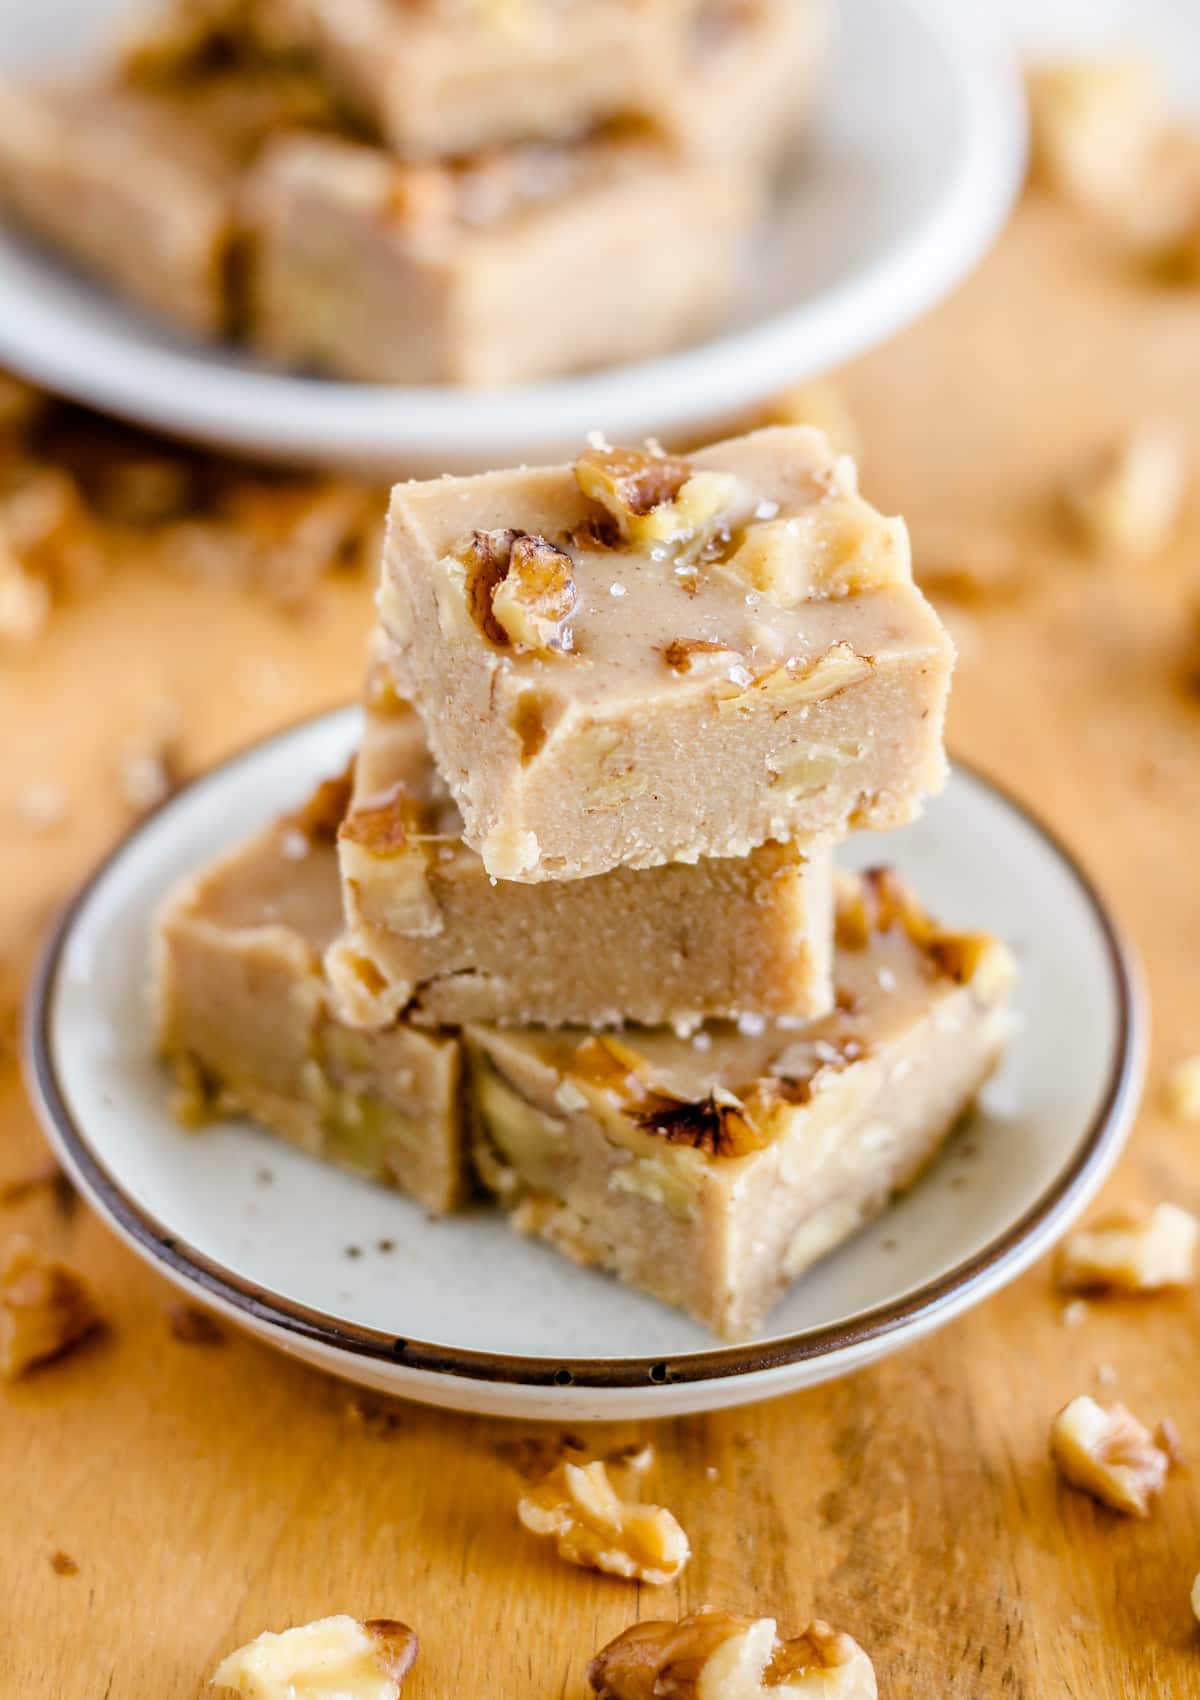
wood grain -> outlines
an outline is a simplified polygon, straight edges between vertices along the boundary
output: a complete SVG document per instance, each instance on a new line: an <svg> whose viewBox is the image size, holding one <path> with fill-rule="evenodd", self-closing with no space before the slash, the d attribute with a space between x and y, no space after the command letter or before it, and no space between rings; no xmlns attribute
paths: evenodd
<svg viewBox="0 0 1200 1700"><path fill-rule="evenodd" d="M410 1695L580 1696L586 1657L631 1619L711 1603L772 1613L791 1631L815 1611L853 1632L874 1655L885 1696L932 1700L1200 1697L1200 1641L1187 1598L1200 1558L1197 1481L1178 1475L1146 1524L1123 1521L1056 1485L1045 1454L1050 1414L1110 1364L1117 1393L1150 1421L1169 1414L1200 1458L1200 1294L1090 1306L1082 1326L1066 1328L1045 1266L930 1341L847 1381L756 1409L660 1426L662 1491L691 1534L696 1558L678 1586L655 1592L567 1569L515 1526L516 1478L495 1452L508 1426L398 1406L387 1422L360 1420L350 1391L230 1333L215 1347L186 1346L169 1331L170 1291L82 1210L67 1218L45 1188L0 1216L75 1263L97 1287L110 1329L74 1356L0 1394L0 1695L6 1700L193 1700L221 1654L255 1632L339 1610L405 1618L423 1637ZM1142 417L1182 419L1200 448L1200 293L1158 294L1127 274L1097 233L1042 202L1029 202L982 272L932 318L844 375L865 433L867 490L921 529L945 521L1010 529L1027 549L1030 586L1019 598L955 617L962 653L952 718L953 745L1027 798L1085 859L1144 955L1155 1006L1150 1098L1109 1197L1200 1203L1200 1129L1169 1123L1157 1109L1165 1067L1200 1047L1200 704L1181 685L1200 586L1200 501L1166 559L1142 566L1089 566L1055 532L1048 506L1056 478L1089 448ZM131 566L57 619L30 655L0 663L0 952L17 953L125 819L111 773L114 747L164 691L183 705L186 762L196 767L300 712L353 694L370 607L366 587L329 585L305 618L288 619L236 589L183 583ZM0 1183L36 1166L42 1145L11 1064L0 1082ZM70 791L71 819L56 834L35 837L14 822L22 787L49 773ZM55 1573L56 1550L76 1560L77 1575Z"/></svg>

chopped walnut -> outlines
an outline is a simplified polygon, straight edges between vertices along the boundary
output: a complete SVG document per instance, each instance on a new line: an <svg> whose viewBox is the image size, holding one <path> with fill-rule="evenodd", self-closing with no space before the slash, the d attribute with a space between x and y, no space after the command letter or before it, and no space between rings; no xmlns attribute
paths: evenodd
<svg viewBox="0 0 1200 1700"><path fill-rule="evenodd" d="M859 655L846 642L837 642L808 667L790 663L780 664L744 687L718 696L716 707L723 714L747 713L765 700L780 708L825 699L867 678L873 670L873 662Z"/></svg>
<svg viewBox="0 0 1200 1700"><path fill-rule="evenodd" d="M669 1509L641 1502L637 1496L644 1476L653 1460L653 1449L646 1448L580 1464L564 1459L520 1499L517 1512L522 1524L535 1534L553 1537L560 1556L572 1563L622 1577L659 1585L678 1577L691 1555L686 1535Z"/></svg>
<svg viewBox="0 0 1200 1700"><path fill-rule="evenodd" d="M465 569L464 592L467 609L475 623L491 641L503 647L513 644L540 652L572 650L572 636L566 623L579 600L570 556L545 539L509 529L470 532L452 551L453 558Z"/></svg>
<svg viewBox="0 0 1200 1700"><path fill-rule="evenodd" d="M844 455L835 464L821 498L791 517L765 519L747 526L738 545L722 567L777 606L792 606L807 598L843 597L910 580L912 567L907 528L902 520L882 517L859 496L854 462Z"/></svg>
<svg viewBox="0 0 1200 1700"><path fill-rule="evenodd" d="M49 589L45 581L31 573L0 541L0 643L16 648L29 644L41 633L49 617L51 602Z"/></svg>
<svg viewBox="0 0 1200 1700"><path fill-rule="evenodd" d="M570 556L541 537L521 536L513 542L506 573L492 594L492 614L511 642L540 652L572 650L572 635L567 623L579 600Z"/></svg>
<svg viewBox="0 0 1200 1700"><path fill-rule="evenodd" d="M616 521L624 540L639 547L669 552L682 562L691 560L715 540L730 533L750 513L754 504L741 482L731 475L695 469L684 461L643 449L588 449L575 461L575 477L583 493L603 506Z"/></svg>
<svg viewBox="0 0 1200 1700"><path fill-rule="evenodd" d="M1032 70L1029 81L1035 169L1050 189L1090 210L1107 211L1124 205L1142 178L1165 120L1162 93L1152 67L1140 60L1124 57L1073 60L1047 64Z"/></svg>
<svg viewBox="0 0 1200 1700"><path fill-rule="evenodd" d="M653 1094L636 1113L637 1124L647 1132L662 1138L671 1144L683 1145L715 1157L738 1157L763 1147L767 1138L743 1102L733 1094L718 1088L699 1101L689 1102L664 1094Z"/></svg>
<svg viewBox="0 0 1200 1700"><path fill-rule="evenodd" d="M397 1700L403 1683L418 1654L417 1635L404 1624L387 1618L360 1622L343 1614L277 1633L267 1632L226 1657L214 1672L210 1686L230 1689L246 1700L350 1700Z"/></svg>
<svg viewBox="0 0 1200 1700"><path fill-rule="evenodd" d="M11 1244L0 1272L0 1375L14 1380L32 1367L58 1357L73 1348L98 1326L99 1318L89 1288L75 1272L63 1264L43 1257L28 1241L21 1239Z"/></svg>
<svg viewBox="0 0 1200 1700"><path fill-rule="evenodd" d="M1110 1216L1068 1236L1060 1249L1057 1273L1059 1287L1068 1292L1103 1290L1150 1292L1173 1286L1186 1286L1195 1279L1197 1246L1200 1241L1200 1223L1188 1211L1169 1203L1163 1203L1141 1216L1129 1213Z"/></svg>
<svg viewBox="0 0 1200 1700"><path fill-rule="evenodd" d="M1168 1454L1158 1445L1150 1431L1121 1404L1106 1409L1085 1394L1071 1401L1056 1417L1051 1430L1050 1447L1055 1464L1065 1480L1118 1512L1144 1517L1148 1515L1151 1502L1163 1489L1170 1465Z"/></svg>
<svg viewBox="0 0 1200 1700"><path fill-rule="evenodd" d="M1162 427L1141 427L1087 463L1064 486L1063 497L1068 515L1092 554L1144 559L1157 555L1169 544L1178 524L1188 477L1188 456L1185 441L1178 432Z"/></svg>
<svg viewBox="0 0 1200 1700"><path fill-rule="evenodd" d="M663 660L672 671L684 675L715 673L728 678L732 666L745 665L745 658L741 652L717 641L700 639L675 639L662 648Z"/></svg>
<svg viewBox="0 0 1200 1700"><path fill-rule="evenodd" d="M1166 1100L1170 1112L1180 1120L1191 1121L1200 1120L1200 1055L1183 1060L1175 1066L1169 1075L1166 1088Z"/></svg>
<svg viewBox="0 0 1200 1700"><path fill-rule="evenodd" d="M871 1660L851 1637L816 1619L800 1636L780 1641L773 1618L753 1619L708 1609L674 1622L647 1621L635 1625L604 1647L588 1664L588 1681L599 1700L755 1700L777 1691L813 1696L811 1700L876 1700L877 1685Z"/></svg>
<svg viewBox="0 0 1200 1700"><path fill-rule="evenodd" d="M1200 1621L1200 1573L1198 1573L1193 1582L1190 1599L1193 1611L1198 1621Z"/></svg>

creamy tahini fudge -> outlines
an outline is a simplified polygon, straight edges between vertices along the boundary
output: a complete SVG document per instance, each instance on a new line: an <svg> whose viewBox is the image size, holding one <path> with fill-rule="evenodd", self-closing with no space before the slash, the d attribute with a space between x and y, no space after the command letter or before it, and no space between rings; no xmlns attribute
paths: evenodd
<svg viewBox="0 0 1200 1700"><path fill-rule="evenodd" d="M679 57L680 43L694 0L401 0L260 0L250 11L268 12L274 33L311 53L338 91L401 157L417 158L464 154L504 142L570 137L611 116L644 109L661 86L663 64Z"/></svg>
<svg viewBox="0 0 1200 1700"><path fill-rule="evenodd" d="M828 62L831 18L827 0L700 0L693 7L682 50L671 65L662 67L667 89L655 107L682 148L693 157L737 165L752 173L771 173L792 158L809 131Z"/></svg>
<svg viewBox="0 0 1200 1700"><path fill-rule="evenodd" d="M827 839L860 827L889 828L908 820L944 777L943 720L954 651L940 621L914 585L904 522L883 517L859 495L852 461L833 457L819 432L778 426L712 446L684 459L644 450L589 448L574 464L398 485L393 493L379 604L396 686L422 716L434 756L464 817L464 837L498 879L569 879L708 856L741 856L768 840Z"/></svg>
<svg viewBox="0 0 1200 1700"><path fill-rule="evenodd" d="M307 1152L404 1191L432 1210L448 1210L463 1200L468 1172L460 1097L460 1047L456 1039L396 1024L376 1034L356 1030L339 1019L322 967L322 954L342 927L341 904L333 836L347 803L347 785L322 787L307 810L274 824L182 885L162 911L156 936L161 1048L176 1070L184 1119L201 1122L207 1114L245 1114Z"/></svg>
<svg viewBox="0 0 1200 1700"><path fill-rule="evenodd" d="M413 1021L615 1025L624 1021L689 1028L707 1016L809 1016L827 1011L832 1001L832 860L824 847L805 858L793 845L768 844L741 858L713 858L643 870L615 869L592 879L524 884L490 879L478 855L462 843L460 816L433 763L419 716L392 691L378 666L369 677L365 728L355 763L353 800L337 840L348 932L327 953L327 970L346 1020L374 1027L404 1013Z"/></svg>
<svg viewBox="0 0 1200 1700"><path fill-rule="evenodd" d="M729 1339L755 1332L791 1281L877 1214L927 1166L998 1060L1006 1036L1013 965L1007 948L989 936L946 932L929 919L895 875L883 870L848 882L839 894L836 960L837 1010L802 1029L713 1026L685 1040L668 1033L614 1035L469 1028L466 1033L476 1119L475 1156L479 1173L521 1230L541 1236L576 1261L612 1270L624 1281L686 1310Z"/></svg>
<svg viewBox="0 0 1200 1700"><path fill-rule="evenodd" d="M252 243L250 341L269 360L365 381L501 384L648 355L703 334L725 310L738 281L747 233L758 211L758 192L740 176L714 165L685 163L651 131L623 128L570 143L519 146L437 164L402 166L381 149L334 138L282 134L265 151L247 182L245 206Z"/></svg>
<svg viewBox="0 0 1200 1700"><path fill-rule="evenodd" d="M242 173L266 136L281 126L328 126L335 118L319 88L304 74L282 66L210 74L185 87L112 84L83 87L36 88L0 83L0 210L133 300L191 333L215 338L235 329L238 307L235 269L240 233L238 201Z"/></svg>

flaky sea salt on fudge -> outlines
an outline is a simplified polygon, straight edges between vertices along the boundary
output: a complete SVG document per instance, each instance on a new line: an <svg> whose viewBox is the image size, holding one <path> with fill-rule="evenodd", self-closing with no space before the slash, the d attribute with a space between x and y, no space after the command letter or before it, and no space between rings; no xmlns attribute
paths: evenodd
<svg viewBox="0 0 1200 1700"><path fill-rule="evenodd" d="M587 449L573 465L400 485L394 490L379 606L395 680L423 718L434 755L462 813L466 840L497 878L528 881L567 879L708 856L739 856L767 841L834 837L860 827L889 828L908 820L944 776L943 717L954 652L942 625L913 583L904 523L882 517L858 494L852 462L833 458L822 435L804 427L776 427L718 444L685 459L642 450Z"/></svg>
<svg viewBox="0 0 1200 1700"><path fill-rule="evenodd" d="M467 1192L467 1169L460 1103L460 1049L457 1040L412 1029L402 1022L371 1035L347 1026L337 1017L320 958L341 927L340 895L333 836L348 799L347 785L323 786L306 811L271 826L188 881L172 895L161 913L156 941L161 1048L178 1075L180 1112L190 1121L209 1115L245 1114L314 1155L401 1189L434 1211L451 1209Z"/></svg>
<svg viewBox="0 0 1200 1700"><path fill-rule="evenodd" d="M539 1235L575 1260L615 1271L624 1281L679 1306L731 1339L754 1332L792 1279L870 1220L918 1177L995 1066L1006 1038L1013 963L1007 947L989 936L948 932L929 919L892 871L840 881L835 968L839 1007L832 1014L797 1031L709 1026L689 1040L666 1034L521 1033L473 1026L466 1033L476 1117L476 1167L521 1230Z"/></svg>
<svg viewBox="0 0 1200 1700"><path fill-rule="evenodd" d="M827 848L805 858L792 845L768 844L741 858L719 858L642 870L615 869L592 879L528 884L490 880L478 855L462 843L460 817L432 761L420 719L393 691L378 664L369 675L364 733L355 763L353 800L338 843L348 933L328 952L327 968L347 1020L374 1027L405 1012L412 1021L612 1025L625 1021L691 1027L707 1016L810 1016L827 1010L832 1000L832 862Z"/></svg>

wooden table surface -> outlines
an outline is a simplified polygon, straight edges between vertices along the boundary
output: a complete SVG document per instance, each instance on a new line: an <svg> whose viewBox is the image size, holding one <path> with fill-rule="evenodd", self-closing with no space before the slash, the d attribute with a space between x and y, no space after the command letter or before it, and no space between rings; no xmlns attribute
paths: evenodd
<svg viewBox="0 0 1200 1700"><path fill-rule="evenodd" d="M1200 1696L1200 1639L1187 1596L1200 1562L1200 1478L1176 1475L1148 1522L1124 1521L1055 1483L1045 1448L1050 1415L1076 1392L1120 1397L1149 1421L1170 1415L1200 1461L1200 1294L1090 1305L1080 1326L1066 1327L1047 1265L928 1341L846 1381L757 1408L657 1426L664 1496L689 1530L696 1556L677 1587L647 1590L566 1567L514 1524L515 1477L496 1452L517 1428L405 1406L364 1425L349 1390L230 1332L211 1349L178 1343L165 1320L172 1292L84 1211L64 1212L47 1190L2 1211L0 1232L23 1230L87 1274L109 1320L103 1338L0 1393L0 1695L5 1700L191 1700L222 1653L260 1631L337 1611L404 1617L423 1639L409 1696L579 1697L590 1653L631 1620L712 1604L774 1615L792 1632L816 1612L855 1634L874 1656L884 1696L932 1700L1064 1696L1087 1700ZM1083 453L1145 417L1182 420L1200 449L1200 293L1158 293L1130 274L1097 231L1044 202L1030 201L983 270L932 318L845 373L845 390L863 427L865 487L882 507L909 515L918 540L933 526L1000 527L1026 548L1030 583L1018 597L955 615L962 655L952 710L952 744L1035 805L1084 859L1142 952L1153 998L1153 1054L1147 1103L1108 1200L1200 1202L1200 1128L1170 1122L1158 1109L1165 1069L1200 1048L1200 707L1183 686L1200 588L1200 499L1165 558L1143 565L1091 565L1058 536L1051 515L1054 483ZM370 604L366 585L328 583L305 613L290 617L237 588L189 583L132 564L59 614L28 654L0 662L0 957L22 958L32 934L128 818L111 777L115 749L165 694L182 706L184 760L198 768L260 732L354 692ZM0 1183L28 1173L43 1149L12 1061L0 1073ZM70 816L57 831L36 835L15 818L24 789L49 774L69 792ZM79 1569L60 1576L50 1561L61 1550Z"/></svg>

